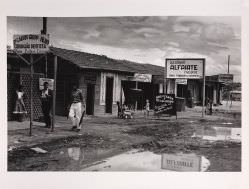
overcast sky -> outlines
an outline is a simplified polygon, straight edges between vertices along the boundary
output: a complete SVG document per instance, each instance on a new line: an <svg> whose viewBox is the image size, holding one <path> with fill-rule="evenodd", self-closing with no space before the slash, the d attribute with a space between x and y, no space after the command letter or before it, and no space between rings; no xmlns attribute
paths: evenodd
<svg viewBox="0 0 249 189"><path fill-rule="evenodd" d="M129 60L143 63L147 63L164 66L165 58L206 58L206 71L208 75L223 73L227 73L227 56L231 55L230 64L231 62L230 72L235 74L235 81L240 81L241 67L241 26L240 17L186 17L110 17L88 18L48 18L47 31L50 35L50 41L53 46L58 47L105 55L112 58ZM12 17L8 17L7 22L8 38L8 45L13 45L13 34L22 34L39 33L42 28L42 18Z"/></svg>

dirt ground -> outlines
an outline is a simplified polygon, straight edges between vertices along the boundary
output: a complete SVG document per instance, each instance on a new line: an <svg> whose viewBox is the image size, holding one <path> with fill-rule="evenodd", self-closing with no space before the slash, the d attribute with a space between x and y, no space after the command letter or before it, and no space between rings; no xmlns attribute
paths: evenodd
<svg viewBox="0 0 249 189"><path fill-rule="evenodd" d="M208 133L211 137L215 127L221 128L225 128L223 132L227 133L227 128L241 128L241 123L240 116L230 116L226 113L225 116L220 115L215 119L197 119L192 117L179 119L178 120L165 118L159 119L155 117L145 118L138 118L127 120L112 118L91 119L86 121L86 127L82 134L73 136L56 139L29 146L24 146L8 151L8 171L79 171L97 162L98 163L104 159L127 151L131 149L142 149L151 151L157 154L182 152L185 153L194 153L198 155L205 156L210 162L210 166L207 171L241 171L241 142L228 140L218 140L212 141L198 136L198 134ZM30 148L37 147L47 151L46 153L38 153ZM103 129L100 133L98 129Z"/></svg>

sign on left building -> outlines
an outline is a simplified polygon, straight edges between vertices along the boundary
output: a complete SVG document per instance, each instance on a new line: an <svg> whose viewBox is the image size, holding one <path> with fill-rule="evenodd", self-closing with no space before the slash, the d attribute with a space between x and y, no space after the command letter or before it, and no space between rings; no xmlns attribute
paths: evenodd
<svg viewBox="0 0 249 189"><path fill-rule="evenodd" d="M44 88L44 82L47 82L48 83L48 87L50 90L54 90L54 79L44 78L39 78L39 90L43 90Z"/></svg>
<svg viewBox="0 0 249 189"><path fill-rule="evenodd" d="M43 54L49 51L49 34L28 34L26 35L14 35L13 38L13 43L15 52L19 54Z"/></svg>

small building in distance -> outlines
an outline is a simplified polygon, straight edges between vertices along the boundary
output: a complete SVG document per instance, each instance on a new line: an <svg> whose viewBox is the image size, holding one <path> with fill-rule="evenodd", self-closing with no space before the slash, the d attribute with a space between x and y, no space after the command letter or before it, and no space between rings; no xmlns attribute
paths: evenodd
<svg viewBox="0 0 249 189"><path fill-rule="evenodd" d="M191 107L194 105L202 105L203 90L203 80L201 79L167 79L167 88L166 93L176 94L176 97L184 98L187 106ZM226 93L232 90L231 89L227 89L231 86L232 86L233 80L233 75L231 74L219 74L217 75L206 76L205 79L205 96L206 100L208 98L212 100L214 106L219 105L220 105L222 101L225 97L225 93ZM192 99L191 105L189 105L189 99Z"/></svg>

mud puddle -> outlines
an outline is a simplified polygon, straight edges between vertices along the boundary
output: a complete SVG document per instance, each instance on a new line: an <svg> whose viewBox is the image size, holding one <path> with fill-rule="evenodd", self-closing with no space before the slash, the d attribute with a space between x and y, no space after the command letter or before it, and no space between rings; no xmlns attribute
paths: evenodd
<svg viewBox="0 0 249 189"><path fill-rule="evenodd" d="M204 140L215 141L226 141L241 142L241 128L237 128L219 127L210 127L206 129L204 128L196 128L194 133L193 133L192 137L196 137L200 138Z"/></svg>
<svg viewBox="0 0 249 189"><path fill-rule="evenodd" d="M210 164L209 160L202 156L198 156L195 154L185 154L181 153L175 154L166 154L168 153L160 154L156 154L152 152L139 149L134 149L127 152L111 157L100 162L97 162L93 165L89 167L81 170L84 171L154 171L158 172L163 171L206 171Z"/></svg>
<svg viewBox="0 0 249 189"><path fill-rule="evenodd" d="M133 145L133 148L139 149L141 148L153 152L157 154L174 154L181 153L186 154L193 153L199 156L203 156L210 161L210 167L205 171L241 171L241 130L240 126L239 121L227 122L221 119L219 122L201 121L190 121L186 122L190 124L176 122L171 125L163 125L151 127L144 127L136 128L128 132L131 134L150 136L154 139L151 142L138 145Z"/></svg>
<svg viewBox="0 0 249 189"><path fill-rule="evenodd" d="M222 120L215 122L194 120L187 120L183 121L173 121L152 125L133 127L127 130L125 129L121 130L121 135L114 140L110 137L94 136L87 134L72 139L68 138L53 141L49 143L44 143L31 147L36 149L36 152L29 147L18 149L11 149L8 153L8 170L11 171L241 171L241 136L240 121L228 121ZM146 142L132 145L122 141L120 136L127 137L133 135L131 138L146 136L149 140ZM45 153L37 153L37 151L43 152Z"/></svg>
<svg viewBox="0 0 249 189"><path fill-rule="evenodd" d="M53 141L29 147L24 147L15 149L11 149L8 153L8 171L79 171L83 166L85 164L105 158L122 152L120 152L121 147L118 144L114 145L112 141L108 138L104 138L97 136L85 135L81 138L70 138L54 140Z"/></svg>

